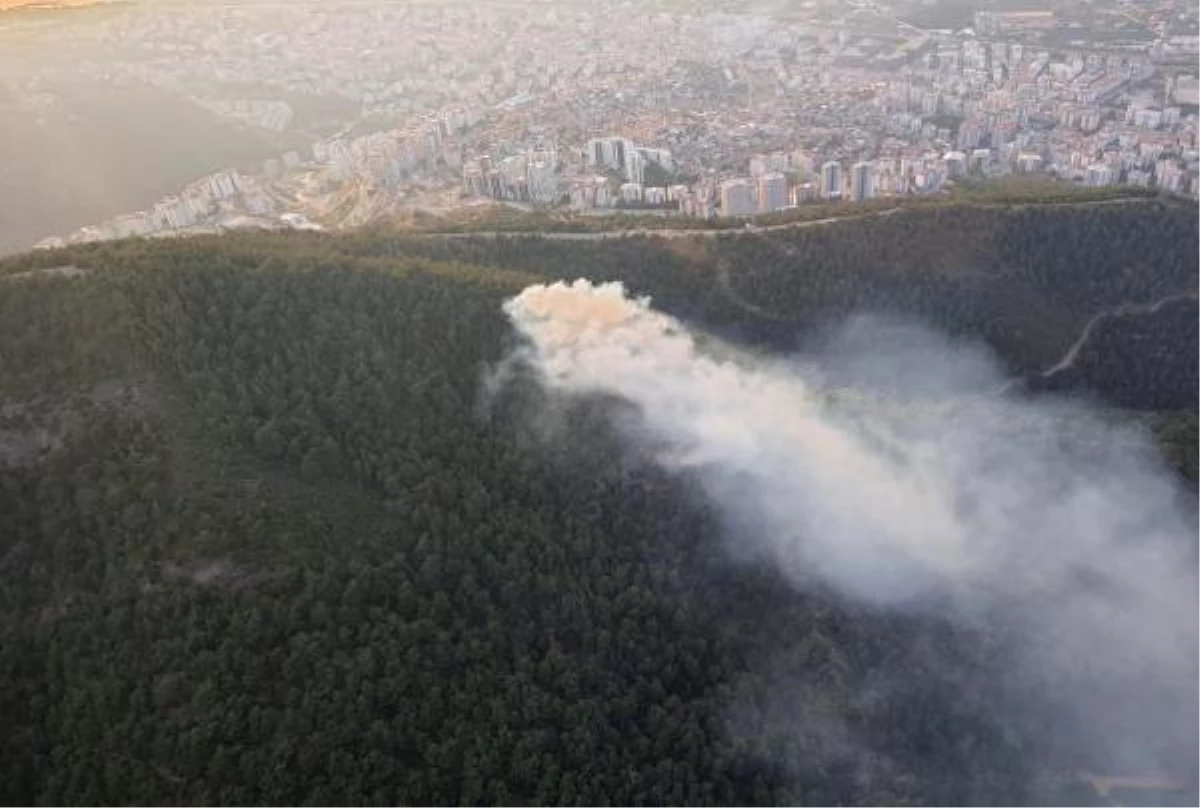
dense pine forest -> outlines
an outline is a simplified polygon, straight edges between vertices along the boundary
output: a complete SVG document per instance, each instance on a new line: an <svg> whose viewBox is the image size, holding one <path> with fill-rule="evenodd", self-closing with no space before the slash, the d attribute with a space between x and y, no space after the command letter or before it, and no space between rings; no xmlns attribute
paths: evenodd
<svg viewBox="0 0 1200 808"><path fill-rule="evenodd" d="M769 233L574 241L529 237L452 239L371 230L345 236L256 234L108 243L0 260L0 716L0 802L34 804L1034 804L1096 801L1097 795L1067 774L1089 764L1045 745L1036 694L989 692L989 672L1005 652L1003 640L936 621L868 611L818 593L798 594L767 566L728 563L718 518L692 479L664 472L617 439L606 401L579 401L558 411L551 431L537 421L539 391L519 384L486 398L483 381L515 343L500 304L529 284L557 278L619 279L683 320L758 351L798 350L820 329L858 311L909 316L990 347L1026 395L1079 395L1152 432L1186 492L1196 481L1196 205L1156 197L1105 204L954 205ZM985 703L996 698L1022 704L1002 726ZM1086 335L1066 376L1044 377Z"/></svg>

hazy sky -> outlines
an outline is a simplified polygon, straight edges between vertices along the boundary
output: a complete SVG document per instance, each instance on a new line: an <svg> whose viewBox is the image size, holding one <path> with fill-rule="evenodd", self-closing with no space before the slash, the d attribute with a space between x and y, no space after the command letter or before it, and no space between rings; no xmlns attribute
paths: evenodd
<svg viewBox="0 0 1200 808"><path fill-rule="evenodd" d="M102 2L104 0L0 0L0 11L22 6L57 6L86 5L98 2Z"/></svg>

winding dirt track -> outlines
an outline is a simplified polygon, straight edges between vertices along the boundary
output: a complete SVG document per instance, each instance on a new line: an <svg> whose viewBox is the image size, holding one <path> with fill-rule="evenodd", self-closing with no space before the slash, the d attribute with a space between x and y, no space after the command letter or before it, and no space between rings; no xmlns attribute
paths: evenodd
<svg viewBox="0 0 1200 808"><path fill-rule="evenodd" d="M1104 321L1128 315L1153 314L1169 303L1182 300L1196 299L1196 294L1187 293L1167 296L1151 304L1124 304L1112 309L1101 312L1095 315L1087 322L1080 335L1059 362L1041 373L1041 377L1048 377L1065 370L1073 365L1080 351L1087 342L1094 328Z"/></svg>

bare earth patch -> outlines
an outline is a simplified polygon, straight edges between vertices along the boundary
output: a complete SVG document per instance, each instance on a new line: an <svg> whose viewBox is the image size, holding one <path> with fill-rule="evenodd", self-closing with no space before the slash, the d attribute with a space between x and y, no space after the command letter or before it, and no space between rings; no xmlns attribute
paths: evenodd
<svg viewBox="0 0 1200 808"><path fill-rule="evenodd" d="M224 559L201 559L182 564L173 562L164 562L160 568L165 576L178 579L182 578L198 586L217 586L233 590L251 587L270 578L270 574L250 569Z"/></svg>

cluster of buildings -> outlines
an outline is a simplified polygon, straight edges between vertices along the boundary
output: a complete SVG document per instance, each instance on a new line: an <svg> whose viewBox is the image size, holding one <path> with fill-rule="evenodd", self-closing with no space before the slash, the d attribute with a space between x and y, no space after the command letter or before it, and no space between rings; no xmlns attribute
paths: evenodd
<svg viewBox="0 0 1200 808"><path fill-rule="evenodd" d="M232 221L244 214L267 216L277 211L277 203L255 176L229 170L218 172L190 183L180 193L166 196L147 209L120 215L97 225L84 227L66 237L51 237L35 245L40 248L132 237L141 237L175 233L203 226L219 226L223 220ZM288 159L299 160L293 152Z"/></svg>
<svg viewBox="0 0 1200 808"><path fill-rule="evenodd" d="M652 154L659 165L674 166L667 150L640 147L623 138L591 139L584 150L583 173L573 176L554 174L554 151L533 149L494 162L489 156L468 160L463 169L464 194L538 204L565 204L576 210L637 207L670 209L688 217L741 217L777 211L816 201L865 201L877 196L938 192L951 179L983 170L990 158L989 151L928 153L915 158L882 158L872 161L861 160L848 165L836 160L817 162L812 154L800 149L754 155L749 162L749 176L648 185L635 179L645 175L641 155ZM597 166L609 170L608 175L593 172Z"/></svg>
<svg viewBox="0 0 1200 808"><path fill-rule="evenodd" d="M549 164L554 152L539 160L535 149L496 161L484 156L467 161L463 170L464 194L545 205L564 204L575 210L597 210L617 208L664 208L692 217L747 217L821 201L862 202L876 197L940 192L949 181L971 174L979 176L992 169L991 150L929 152L911 157L888 157L844 163L838 160L819 160L814 153L801 149L755 154L749 160L748 175L720 178L710 175L692 182L681 181L652 186L630 178L644 175L644 167L637 155L654 154L659 165L673 165L667 150L639 147L620 137L590 140L584 150L581 173L556 175L549 169L540 174L542 193L530 193L535 184L530 166ZM1030 174L1043 169L1038 155L1020 154L1016 169ZM597 166L609 170L607 174L594 173Z"/></svg>
<svg viewBox="0 0 1200 808"><path fill-rule="evenodd" d="M215 112L269 130L312 139L300 158L273 158L238 191L209 207L169 197L143 213L163 228L210 221L226 206L256 217L290 211L320 219L326 197L341 188L364 188L402 204L468 203L473 199L601 211L625 207L662 208L690 216L745 216L815 201L938 192L960 177L1039 173L1082 185L1134 184L1200 197L1195 9L1183 0L1159 0L1097 12L1100 23L1070 18L1068 8L980 12L967 29L947 30L900 20L906 12L881 0L868 8L832 0L813 0L781 12L699 5L686 12L624 5L614 0L578 5L513 0L491 3L358 4L326 0L319 3L173 6L131 5L85 27L55 29L83 54L77 68L90 77L139 81L179 92ZM313 128L313 108L337 109L333 128ZM146 226L140 213L111 231L124 233Z"/></svg>
<svg viewBox="0 0 1200 808"><path fill-rule="evenodd" d="M477 121L477 114L469 108L456 107L418 117L407 125L353 137L338 137L314 142L306 155L295 149L264 161L258 172L224 170L192 182L177 193L166 196L147 209L117 216L100 224L83 227L66 237L45 238L37 247L49 247L136 236L155 236L191 230L215 230L242 227L318 228L312 219L323 219L348 196L338 191L352 183L394 195L406 181L447 169L457 169L462 163L461 136ZM548 205L555 200L540 193L528 201Z"/></svg>
<svg viewBox="0 0 1200 808"><path fill-rule="evenodd" d="M464 192L482 197L541 205L550 205L561 201L562 197L559 184L557 152L553 147L548 148L539 146L494 161L489 155L468 160L463 167L462 179Z"/></svg>
<svg viewBox="0 0 1200 808"><path fill-rule="evenodd" d="M641 31L642 14L611 14L603 5L562 7L536 2L459 3L449 2L345 4L334 1L284 4L140 5L90 25L83 37L102 46L105 58L81 61L80 69L104 79L131 78L174 90L212 83L272 88L277 101L301 96L346 99L360 118L387 120L457 103L494 105L601 82L610 77L660 70L662 55L655 34L665 21ZM110 53L136 53L136 57L112 59Z"/></svg>
<svg viewBox="0 0 1200 808"><path fill-rule="evenodd" d="M755 156L750 162L750 178L738 178L727 180L720 185L720 216L737 217L777 211L820 200L830 201L847 200L862 202L874 197L877 191L877 166L867 161L855 162L847 172L840 161L829 160L816 167L811 156L799 151L790 154L779 153ZM892 165L879 167L886 177L891 177ZM906 165L900 169L908 174L913 174L913 168ZM940 183L931 184L928 190L938 190ZM889 182L885 187L885 192L893 192ZM908 192L906 187L897 192Z"/></svg>
<svg viewBox="0 0 1200 808"><path fill-rule="evenodd" d="M645 184L646 169L648 165L656 165L665 172L670 173L675 171L675 165L669 150L638 146L632 140L622 137L606 137L589 140L584 150L585 161L588 167L607 169L622 174L628 183Z"/></svg>
<svg viewBox="0 0 1200 808"><path fill-rule="evenodd" d="M313 161L319 165L328 166L334 179L343 181L356 177L369 178L382 185L392 186L416 172L444 166L456 171L463 163L462 134L477 121L477 114L472 108L457 107L420 116L413 123L352 138L341 137L316 142L312 148Z"/></svg>
<svg viewBox="0 0 1200 808"><path fill-rule="evenodd" d="M935 137L963 154L970 165L979 160L986 174L1039 171L1073 182L1094 185L1126 183L1157 186L1174 193L1199 193L1195 76L1157 62L1145 51L1064 50L1059 52L1028 47L1017 42L968 38L929 54L902 78L891 81L879 99L886 114L885 132L902 140L919 132L927 135L931 120L953 120L957 127L933 132Z"/></svg>
<svg viewBox="0 0 1200 808"><path fill-rule="evenodd" d="M466 160L462 170L462 189L465 194L495 199L544 205L564 203L575 209L602 208L616 206L640 206L661 207L677 199L670 196L667 185L647 187L647 170L651 167L658 169L660 178L667 178L677 170L669 150L640 146L630 139L621 136L590 139L583 149L577 166L583 170L569 176L564 173L555 148L541 145L521 149L502 158L485 155Z"/></svg>

